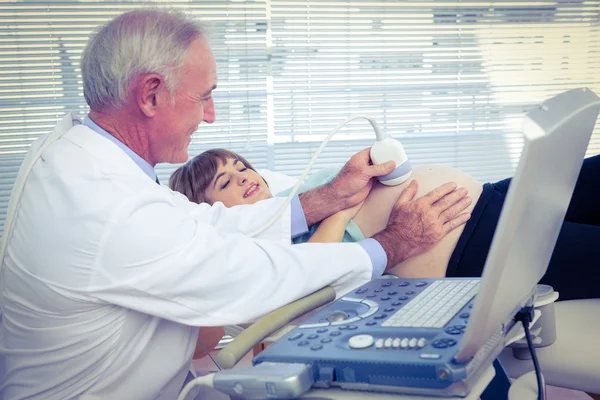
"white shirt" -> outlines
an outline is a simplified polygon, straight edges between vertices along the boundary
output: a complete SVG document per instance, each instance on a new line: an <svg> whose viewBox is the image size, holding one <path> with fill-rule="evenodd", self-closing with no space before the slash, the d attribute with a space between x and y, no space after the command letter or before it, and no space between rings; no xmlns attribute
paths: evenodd
<svg viewBox="0 0 600 400"><path fill-rule="evenodd" d="M45 150L26 181L2 265L0 347L3 375L0 397L4 399L28 398L50 400L76 397L109 399L175 399L181 389L194 351L199 326L217 326L249 322L268 312L327 285L332 285L340 295L369 280L372 270L369 257L360 245L347 243L290 245L290 210L256 239L244 235L259 228L278 210L285 199L269 199L250 206L226 208L219 203L213 207L191 203L183 196L155 183L118 146L67 116L55 128L69 131ZM31 148L26 161L41 144L38 140Z"/></svg>

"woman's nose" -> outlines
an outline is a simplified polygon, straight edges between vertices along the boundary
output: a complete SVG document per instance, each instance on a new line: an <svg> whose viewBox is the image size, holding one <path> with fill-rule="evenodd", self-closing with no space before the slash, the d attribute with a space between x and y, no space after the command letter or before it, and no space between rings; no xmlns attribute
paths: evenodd
<svg viewBox="0 0 600 400"><path fill-rule="evenodd" d="M241 186L247 182L247 176L244 172L240 172L238 176L238 181Z"/></svg>

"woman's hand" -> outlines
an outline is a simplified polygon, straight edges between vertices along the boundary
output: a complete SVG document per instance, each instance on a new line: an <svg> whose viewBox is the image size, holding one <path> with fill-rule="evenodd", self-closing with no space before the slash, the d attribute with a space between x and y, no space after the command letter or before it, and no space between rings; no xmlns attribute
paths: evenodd
<svg viewBox="0 0 600 400"><path fill-rule="evenodd" d="M363 201L354 206L351 207L340 211L332 216L333 217L338 216L343 219L347 222L354 218L364 203L364 199Z"/></svg>

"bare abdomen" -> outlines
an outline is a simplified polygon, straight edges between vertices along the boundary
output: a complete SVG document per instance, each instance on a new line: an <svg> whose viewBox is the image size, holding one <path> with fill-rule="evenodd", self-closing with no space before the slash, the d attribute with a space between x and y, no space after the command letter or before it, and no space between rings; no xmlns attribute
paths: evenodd
<svg viewBox="0 0 600 400"><path fill-rule="evenodd" d="M388 272L403 277L441 277L445 276L446 269L451 255L464 229L463 225L451 232L432 248L424 253L410 258L399 264ZM402 192L409 184L410 180L398 186L387 186L376 184L361 209L355 217L354 222L358 225L365 236L369 237L385 228L392 208ZM466 187L473 202L465 211L471 211L482 193L482 185L476 179L461 171L451 167L436 165L422 165L413 167L412 179L417 180L419 186L415 199L448 182L454 182L460 187Z"/></svg>

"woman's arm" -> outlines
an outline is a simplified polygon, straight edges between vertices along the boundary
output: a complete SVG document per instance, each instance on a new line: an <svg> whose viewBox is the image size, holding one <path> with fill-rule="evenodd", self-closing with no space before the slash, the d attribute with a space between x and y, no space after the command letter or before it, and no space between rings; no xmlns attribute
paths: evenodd
<svg viewBox="0 0 600 400"><path fill-rule="evenodd" d="M308 242L320 243L341 242L345 232L346 227L349 221L349 219L339 213L337 213L323 220L313 234L307 241Z"/></svg>
<svg viewBox="0 0 600 400"><path fill-rule="evenodd" d="M362 206L362 202L355 206L336 213L322 221L313 234L308 240L307 242L321 243L340 242L342 241L346 228L350 220L355 216Z"/></svg>

